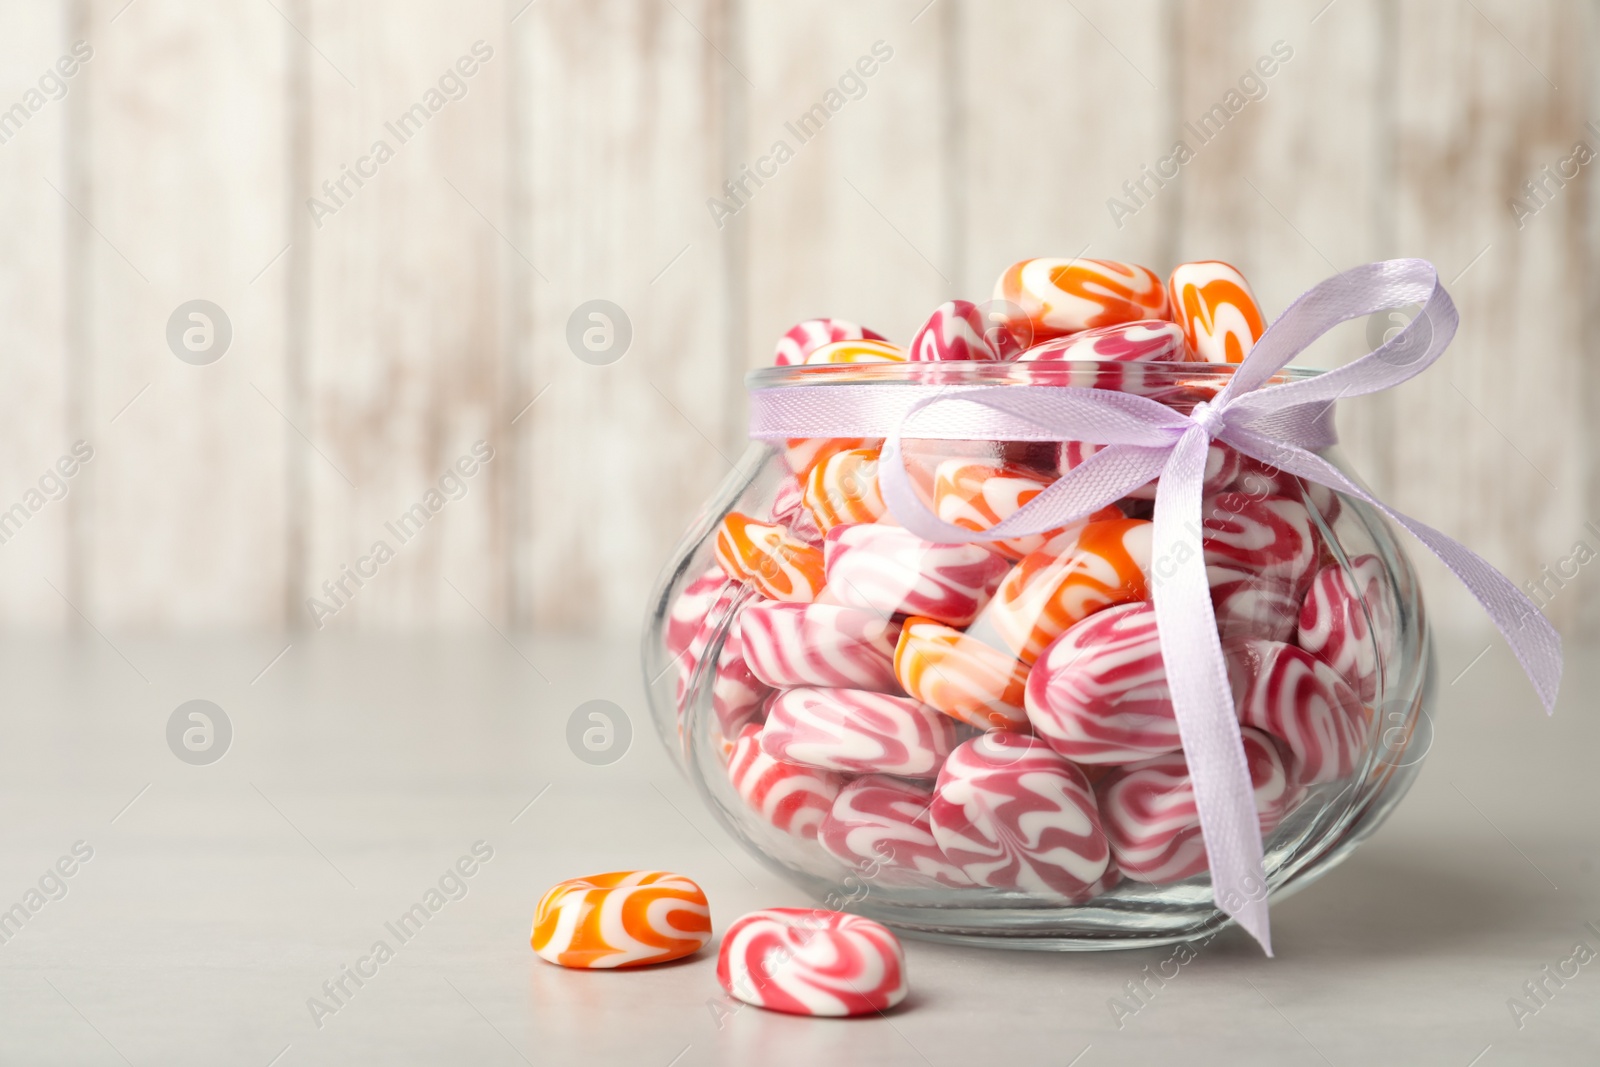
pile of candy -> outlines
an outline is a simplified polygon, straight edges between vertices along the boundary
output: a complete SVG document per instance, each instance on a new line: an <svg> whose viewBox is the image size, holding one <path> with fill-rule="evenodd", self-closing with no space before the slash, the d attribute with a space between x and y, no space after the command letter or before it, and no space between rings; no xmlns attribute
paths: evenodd
<svg viewBox="0 0 1600 1067"><path fill-rule="evenodd" d="M668 617L666 651L678 662L680 727L687 702L708 687L732 789L759 820L816 847L874 885L988 887L1075 905L1127 879L1161 885L1204 873L1207 860L1158 640L1150 587L1181 561L1151 560L1154 483L1062 530L970 544L929 544L894 522L877 487L880 440L806 439L785 442L786 475L768 512L727 514L715 534L715 566L684 587ZM1380 559L1359 555L1342 567L1318 530L1340 517L1336 495L1212 442L1200 537L1263 834L1270 833L1312 786L1351 775L1362 760L1384 665L1396 636L1395 601ZM1163 282L1148 268L1106 261L1033 259L1007 269L985 309L959 299L940 306L904 349L850 322L812 319L791 329L777 345L778 365L927 361L1096 362L1132 373L1148 363L1239 363L1265 329L1246 279L1224 262L1184 263ZM908 473L926 505L943 520L978 532L995 526L1096 450L1092 443L907 442ZM723 633L714 663L701 662Z"/></svg>

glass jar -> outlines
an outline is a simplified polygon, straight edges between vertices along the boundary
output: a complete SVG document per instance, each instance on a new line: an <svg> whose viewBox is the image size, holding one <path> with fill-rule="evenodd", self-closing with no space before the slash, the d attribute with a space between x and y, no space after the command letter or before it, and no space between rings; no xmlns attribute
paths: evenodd
<svg viewBox="0 0 1600 1067"><path fill-rule="evenodd" d="M1150 593L1172 562L1149 557L1154 482L1065 530L1002 541L940 546L919 540L887 513L876 485L878 440L806 439L752 447L677 548L654 597L644 644L645 675L657 728L717 817L758 859L830 907L866 915L914 936L1026 948L1077 949L1150 946L1203 937L1228 920L1215 904L1154 635ZM1202 544L1262 829L1269 897L1276 901L1328 871L1381 823L1409 787L1431 742L1434 659L1415 574L1388 521L1365 504L1282 472L1213 441L1206 473ZM1066 385L1140 393L1184 412L1220 391L1234 368L1210 363L914 363L781 367L751 373L750 388L844 384ZM996 524L1096 448L1083 443L905 440L904 461L923 503L943 519L975 530ZM1290 368L1274 382L1316 374ZM1320 454L1349 473L1335 448Z"/></svg>

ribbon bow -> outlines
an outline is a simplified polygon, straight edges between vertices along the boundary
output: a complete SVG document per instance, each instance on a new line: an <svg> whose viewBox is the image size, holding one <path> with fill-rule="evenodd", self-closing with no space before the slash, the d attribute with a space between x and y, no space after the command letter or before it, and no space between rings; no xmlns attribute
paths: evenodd
<svg viewBox="0 0 1600 1067"><path fill-rule="evenodd" d="M930 542L959 543L1017 537L1067 526L1158 477L1153 520L1153 560L1179 561L1151 590L1176 723L1190 772L1217 904L1271 952L1262 844L1252 786L1214 614L1203 552L1177 550L1201 527L1204 468L1210 441L1216 439L1259 461L1365 502L1411 533L1439 557L1481 603L1514 651L1548 712L1553 710L1562 670L1560 638L1534 604L1508 579L1463 545L1383 504L1313 451L1336 443L1330 411L1338 399L1382 391L1415 377L1441 356L1457 327L1457 312L1430 262L1406 259L1368 264L1327 279L1298 298L1265 332L1216 397L1184 414L1147 397L1101 389L1049 386L963 386L873 383L757 388L751 392L751 437L761 439L808 437L883 437L878 482L886 505L902 526ZM913 489L902 458L901 438L1087 442L1104 446L1009 517L987 530L974 531L942 521L928 510ZM1420 305L1418 316L1381 346L1346 365L1306 379L1265 384L1303 350L1339 322L1412 303Z"/></svg>

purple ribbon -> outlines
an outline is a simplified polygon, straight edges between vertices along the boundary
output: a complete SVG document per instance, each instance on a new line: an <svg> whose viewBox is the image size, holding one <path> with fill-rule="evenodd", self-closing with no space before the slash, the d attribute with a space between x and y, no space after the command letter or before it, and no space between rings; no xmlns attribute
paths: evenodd
<svg viewBox="0 0 1600 1067"><path fill-rule="evenodd" d="M1203 552L1177 553L1188 532L1201 529L1204 468L1210 440L1221 440L1247 456L1368 503L1421 540L1481 603L1514 651L1548 711L1553 710L1562 670L1560 638L1534 604L1508 579L1459 542L1388 507L1312 451L1334 444L1331 407L1340 398L1380 392L1415 377L1442 355L1456 328L1458 315L1433 266L1424 260L1404 259L1368 264L1327 279L1298 298L1265 332L1217 396L1186 415L1147 397L1100 389L1032 385L956 386L895 382L759 388L750 392L752 438L882 437L879 483L887 507L904 527L930 542L961 543L1009 538L1055 529L1088 515L1157 477L1152 558L1184 560L1171 576L1152 586L1152 597L1180 740L1189 766L1216 902L1271 953L1263 851L1251 781L1213 610ZM913 489L902 458L901 438L1085 442L1106 446L988 531L974 531L944 522L928 510ZM1303 380L1265 384L1303 350L1339 322L1414 303L1422 308L1413 320L1376 350L1344 366Z"/></svg>

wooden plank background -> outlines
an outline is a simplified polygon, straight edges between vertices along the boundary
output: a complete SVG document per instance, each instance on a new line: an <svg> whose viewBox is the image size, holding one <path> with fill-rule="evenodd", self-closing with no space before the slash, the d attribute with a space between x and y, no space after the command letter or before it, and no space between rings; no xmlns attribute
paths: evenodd
<svg viewBox="0 0 1600 1067"><path fill-rule="evenodd" d="M938 300L978 294L1015 258L1083 253L1168 267L1185 258L1227 258L1251 276L1270 314L1330 272L1389 255L1427 256L1441 266L1463 315L1448 361L1419 381L1341 412L1347 454L1395 505L1465 538L1520 582L1565 556L1599 508L1595 183L1588 166L1520 225L1509 205L1525 182L1569 155L1599 109L1596 6L1561 0L1134 0L838 0L786 6L749 0L480 0L454 4L313 0L213 4L168 0L65 0L6 6L0 17L0 110L12 106L80 39L94 56L0 148L0 298L7 345L0 367L0 503L9 507L79 438L96 457L0 551L0 626L32 628L313 627L306 601L384 539L395 556L341 602L326 627L632 632L675 536L743 449L741 376L794 320L822 313L854 318L904 339ZM1117 225L1106 205L1280 43L1292 52L1253 100L1136 214ZM201 368L174 359L164 340L168 315L197 296L223 306L235 333L225 358ZM593 298L622 306L634 331L627 354L604 367L578 361L565 342L569 315ZM400 544L386 528L480 440L495 454L416 538ZM795 151L721 226L705 204L782 138ZM789 128L877 44L881 60L819 132L800 143ZM382 139L394 154L319 219L306 206ZM1595 598L1564 590L1549 611L1563 628L1596 629ZM1445 625L1481 626L1436 568L1424 568ZM403 142L386 126L441 86L443 104ZM1325 366L1365 350L1357 323L1310 355ZM440 82L476 46L489 52L469 78Z"/></svg>

